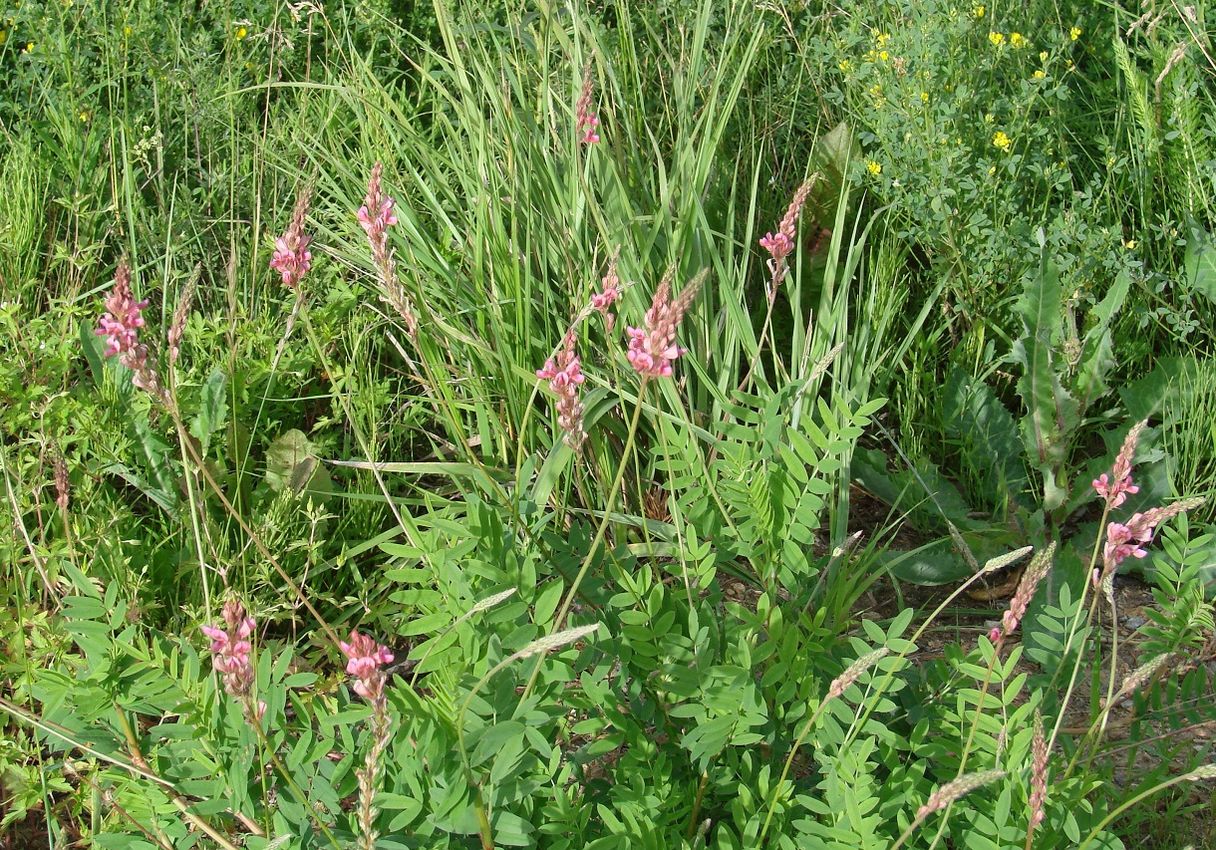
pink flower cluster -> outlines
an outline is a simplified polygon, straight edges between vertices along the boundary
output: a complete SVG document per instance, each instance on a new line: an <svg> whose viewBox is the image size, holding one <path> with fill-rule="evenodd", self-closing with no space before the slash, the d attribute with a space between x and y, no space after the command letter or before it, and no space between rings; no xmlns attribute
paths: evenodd
<svg viewBox="0 0 1216 850"><path fill-rule="evenodd" d="M1165 507L1159 507L1136 513L1124 523L1112 521L1107 524L1102 568L1094 570L1093 581L1095 586L1100 586L1112 578L1121 562L1130 557L1142 559L1148 555L1145 546L1151 542L1157 526L1171 518L1202 503L1203 499L1184 499ZM1132 463L1138 441L1147 421L1141 421L1131 428L1114 463L1110 475L1103 474L1091 483L1095 491L1106 500L1108 510L1121 506L1129 495L1140 491L1131 478Z"/></svg>
<svg viewBox="0 0 1216 850"><path fill-rule="evenodd" d="M1036 555L1023 573L1017 589L1008 608L1003 614L1000 626L992 628L988 638L995 644L1014 633L1025 615L1038 587L1049 571L1056 546L1052 544L1046 549Z"/></svg>
<svg viewBox="0 0 1216 850"><path fill-rule="evenodd" d="M358 220L367 235L378 265L387 254L387 228L397 224L398 220L393 210L395 202L392 197L384 195L381 188L382 163L377 162L373 168L364 202L356 214Z"/></svg>
<svg viewBox="0 0 1216 850"><path fill-rule="evenodd" d="M777 233L768 232L759 241L760 246L769 252L771 256L767 263L771 276L770 299L774 297L777 286L782 282L787 270L786 258L792 253L796 245L796 226L799 215L806 202L812 183L811 179L803 182L795 193L785 215L780 224Z"/></svg>
<svg viewBox="0 0 1216 850"><path fill-rule="evenodd" d="M146 358L146 350L138 342L138 329L146 324L141 312L148 306L148 300L136 301L132 293L130 268L126 260L121 259L116 270L113 287L104 302L107 311L100 319L96 334L106 338L106 357L119 355L126 366L128 358Z"/></svg>
<svg viewBox="0 0 1216 850"><path fill-rule="evenodd" d="M354 689L356 693L374 703L379 704L383 699L383 690L387 680L386 675L381 667L394 661L394 655L387 647L380 645L371 637L352 630L349 642L340 642L340 647L348 659L346 670L355 680Z"/></svg>
<svg viewBox="0 0 1216 850"><path fill-rule="evenodd" d="M580 360L575 351L575 334L571 329L566 335L563 346L553 358L548 359L542 368L536 371L537 377L548 381L550 388L558 398L557 404L559 425L565 433L565 440L570 447L577 451L587 436L583 428L583 409L579 399L578 388L584 381Z"/></svg>
<svg viewBox="0 0 1216 850"><path fill-rule="evenodd" d="M411 338L417 338L418 322L411 305L397 277L392 252L388 244L387 229L399 222L393 210L396 203L393 198L384 194L381 187L382 163L377 162L372 170L364 203L357 212L356 216L367 236L383 293L382 297L404 320L407 332Z"/></svg>
<svg viewBox="0 0 1216 850"><path fill-rule="evenodd" d="M584 74L580 96L576 104L576 125L581 135L580 142L585 145L598 143L601 139L596 130L600 123L598 118L592 111L592 80L589 67Z"/></svg>
<svg viewBox="0 0 1216 850"><path fill-rule="evenodd" d="M621 286L618 271L619 250L613 254L609 264L608 270L602 281L602 287L600 291L592 294L590 307L604 316L606 332L611 332L615 322L615 317L610 308L620 298Z"/></svg>
<svg viewBox="0 0 1216 850"><path fill-rule="evenodd" d="M1124 504L1128 495L1133 495L1139 492L1139 488L1132 482L1131 473L1135 450L1141 433L1146 425L1146 421L1140 421L1130 429L1112 468L1110 477L1105 472L1092 482L1093 489L1106 501L1109 508L1116 508Z"/></svg>
<svg viewBox="0 0 1216 850"><path fill-rule="evenodd" d="M255 627L255 621L247 615L240 601L230 600L224 604L222 612L224 627L205 625L200 628L203 634L211 640L210 650L213 657L213 668L221 675L225 690L231 696L241 698L248 694L254 678L250 656L252 647L250 639Z"/></svg>
<svg viewBox="0 0 1216 850"><path fill-rule="evenodd" d="M627 358L634 369L645 378L669 377L673 374L672 364L685 350L675 344L676 331L679 324L703 282L705 275L704 271L687 285L673 301L671 297L671 283L670 274L664 277L656 291L650 308L645 315L644 328L627 327L628 341Z"/></svg>
<svg viewBox="0 0 1216 850"><path fill-rule="evenodd" d="M310 191L306 188L301 191L294 208L291 222L285 233L276 240L274 253L270 262L270 268L279 272L284 285L294 289L310 268L312 256L308 248L312 236L304 235L303 230L310 199Z"/></svg>
<svg viewBox="0 0 1216 850"><path fill-rule="evenodd" d="M171 404L171 399L161 386L155 370L149 360L148 348L138 340L139 330L146 323L142 314L149 301L136 301L131 290L131 271L127 260L123 257L116 268L113 287L104 300L106 311L100 319L95 334L106 338L105 357L118 356L120 362L133 372L133 384L148 392L156 399L166 405Z"/></svg>

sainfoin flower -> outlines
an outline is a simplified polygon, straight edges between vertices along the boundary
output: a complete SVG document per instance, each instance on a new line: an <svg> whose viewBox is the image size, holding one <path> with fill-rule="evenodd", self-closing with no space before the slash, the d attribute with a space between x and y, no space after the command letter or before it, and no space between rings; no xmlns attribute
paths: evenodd
<svg viewBox="0 0 1216 850"><path fill-rule="evenodd" d="M542 368L536 371L537 377L548 381L550 388L558 398L557 405L559 426L565 433L565 440L570 447L577 451L581 446L586 436L583 426L583 409L579 399L578 388L585 380L575 348L576 341L574 331L570 330L567 334L562 347L553 358L548 359Z"/></svg>
<svg viewBox="0 0 1216 850"><path fill-rule="evenodd" d="M354 689L356 693L374 703L382 699L386 676L381 667L394 661L394 655L387 647L377 644L373 638L352 630L349 642L340 642L340 648L348 659L346 670L355 680Z"/></svg>
<svg viewBox="0 0 1216 850"><path fill-rule="evenodd" d="M368 239L373 260L382 289L382 297L404 320L408 334L413 338L417 337L418 323L409 300L401 286L396 274L392 251L388 244L387 229L399 222L394 210L395 200L384 193L381 186L382 164L377 162L372 170L365 199L356 216Z"/></svg>
<svg viewBox="0 0 1216 850"><path fill-rule="evenodd" d="M645 379L672 376L672 363L686 351L675 344L676 331L680 322L703 283L708 271L703 271L688 283L675 299L671 300L671 273L665 276L656 290L650 308L645 315L643 328L627 327L628 341L627 357L632 367Z"/></svg>
<svg viewBox="0 0 1216 850"><path fill-rule="evenodd" d="M1126 501L1127 495L1139 493L1139 488L1132 482L1131 473L1135 453L1139 438L1147 424L1147 420L1141 420L1130 429L1112 467L1110 477L1105 472L1092 482L1093 489L1106 501L1109 508L1118 508Z"/></svg>
<svg viewBox="0 0 1216 850"><path fill-rule="evenodd" d="M270 268L279 272L284 285L294 289L306 273L310 270L312 256L308 248L312 238L303 232L310 199L310 190L306 187L300 191L296 201L291 222L283 235L277 238L273 255L270 264Z"/></svg>
<svg viewBox="0 0 1216 850"><path fill-rule="evenodd" d="M124 257L119 262L115 272L114 285L104 301L106 311L100 319L95 334L106 339L105 357L117 356L122 364L133 372L133 383L166 405L170 400L161 386L157 375L149 360L148 348L139 341L139 330L145 323L142 312L148 305L148 300L138 301L134 298L131 287L131 269Z"/></svg>
<svg viewBox="0 0 1216 850"><path fill-rule="evenodd" d="M250 639L255 627L255 621L247 615L243 606L238 600L228 600L222 609L223 627L207 625L200 627L203 634L211 640L210 650L213 658L213 667L221 676L225 690L229 695L240 698L248 694L253 681L253 672L250 658L252 647Z"/></svg>
<svg viewBox="0 0 1216 850"><path fill-rule="evenodd" d="M596 130L600 123L598 117L593 113L592 98L593 85L589 66L584 72L580 96L576 104L576 127L581 134L580 141L584 145L594 144L600 142L600 137Z"/></svg>
<svg viewBox="0 0 1216 850"><path fill-rule="evenodd" d="M1023 573L1008 609L1004 612L1000 626L993 628L988 637L995 643L1014 633L1023 618L1038 587L1049 571L1055 551L1054 542L1033 558Z"/></svg>
<svg viewBox="0 0 1216 850"><path fill-rule="evenodd" d="M600 313L604 316L606 331L611 332L615 322L615 317L610 308L620 298L621 285L618 270L619 250L614 252L609 262L608 270L601 283L601 290L592 295L590 305L591 309Z"/></svg>
<svg viewBox="0 0 1216 850"><path fill-rule="evenodd" d="M381 770L381 758L390 740L391 730L384 688L388 678L382 667L394 661L394 654L386 647L379 644L371 637L352 629L349 642L340 642L340 648L348 659L345 671L355 679L354 691L371 703L372 714L371 720L372 744L365 757L364 766L356 771L359 789L358 819L361 834L358 846L364 850L374 850L378 835L375 826L376 809L375 802Z"/></svg>
<svg viewBox="0 0 1216 850"><path fill-rule="evenodd" d="M1190 498L1181 500L1165 507L1154 508L1144 512L1135 513L1126 523L1112 522L1107 525L1107 536L1103 551L1103 568L1099 580L1112 574L1122 561L1131 556L1142 560L1147 554L1145 547L1151 540L1157 526L1179 514L1203 504L1203 498Z"/></svg>
<svg viewBox="0 0 1216 850"><path fill-rule="evenodd" d="M104 302L107 311L100 319L96 334L106 338L105 357L118 355L121 359L137 355L142 349L138 339L138 330L146 324L141 312L149 305L147 300L137 301L132 294L130 268L125 258L120 260L115 272L114 285Z"/></svg>
<svg viewBox="0 0 1216 850"><path fill-rule="evenodd" d="M769 295L770 299L775 297L776 288L780 285L787 271L786 259L793 251L796 245L796 234L797 220L809 194L813 181L809 179L802 183L796 191L776 233L768 232L759 241L760 246L769 252L770 258L767 263L771 276Z"/></svg>

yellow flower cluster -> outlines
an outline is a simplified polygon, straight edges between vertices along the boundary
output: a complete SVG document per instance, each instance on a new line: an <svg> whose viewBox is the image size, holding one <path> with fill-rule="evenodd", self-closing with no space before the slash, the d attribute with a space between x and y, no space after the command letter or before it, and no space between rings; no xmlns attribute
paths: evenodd
<svg viewBox="0 0 1216 850"><path fill-rule="evenodd" d="M978 20L983 18L986 12L986 8L982 5L978 5L972 8L972 13L973 17Z"/></svg>
<svg viewBox="0 0 1216 850"><path fill-rule="evenodd" d="M1008 152L1012 146L1012 139L1003 131L997 131L994 135L992 141L993 146L1004 152Z"/></svg>
<svg viewBox="0 0 1216 850"><path fill-rule="evenodd" d="M1040 69L1036 69L1033 73L1033 77L1037 80L1041 80L1045 78L1046 74L1044 70Z"/></svg>
<svg viewBox="0 0 1216 850"><path fill-rule="evenodd" d="M1069 36L1071 41L1076 41L1079 39L1083 32L1081 28L1074 26L1070 30Z"/></svg>
<svg viewBox="0 0 1216 850"><path fill-rule="evenodd" d="M989 33L988 38L992 45L996 47L1001 47L1005 42L1005 37L1003 33L994 31Z"/></svg>
<svg viewBox="0 0 1216 850"><path fill-rule="evenodd" d="M871 160L868 161L866 166L868 173L872 176L876 177L880 175L882 171L881 163Z"/></svg>
<svg viewBox="0 0 1216 850"><path fill-rule="evenodd" d="M1024 36L1018 32L1012 32L1009 37L1010 45L1015 49L1021 49L1026 47L1028 43Z"/></svg>
<svg viewBox="0 0 1216 850"><path fill-rule="evenodd" d="M235 32L236 40L242 40L246 38L248 34L248 29L244 26L238 26Z"/></svg>

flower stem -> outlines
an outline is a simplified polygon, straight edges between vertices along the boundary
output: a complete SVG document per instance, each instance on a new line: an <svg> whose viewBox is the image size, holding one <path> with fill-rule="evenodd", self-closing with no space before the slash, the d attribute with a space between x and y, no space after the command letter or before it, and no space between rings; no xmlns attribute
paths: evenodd
<svg viewBox="0 0 1216 850"><path fill-rule="evenodd" d="M605 536L634 444L649 378L643 376L636 404L614 480L609 490L608 500L595 536L592 541L580 568L556 615L550 634L554 634L560 631L575 596L590 567ZM527 683L520 698L521 703L526 700L538 677L540 668L545 658L543 654L537 658Z"/></svg>

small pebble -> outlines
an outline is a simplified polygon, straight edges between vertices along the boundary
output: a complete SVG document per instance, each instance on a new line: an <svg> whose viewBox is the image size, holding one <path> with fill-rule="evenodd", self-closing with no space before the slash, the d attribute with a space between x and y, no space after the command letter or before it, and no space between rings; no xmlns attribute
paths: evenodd
<svg viewBox="0 0 1216 850"><path fill-rule="evenodd" d="M1142 616L1134 615L1126 618L1125 617L1124 624L1128 629L1135 630L1139 629L1147 623L1147 619Z"/></svg>

